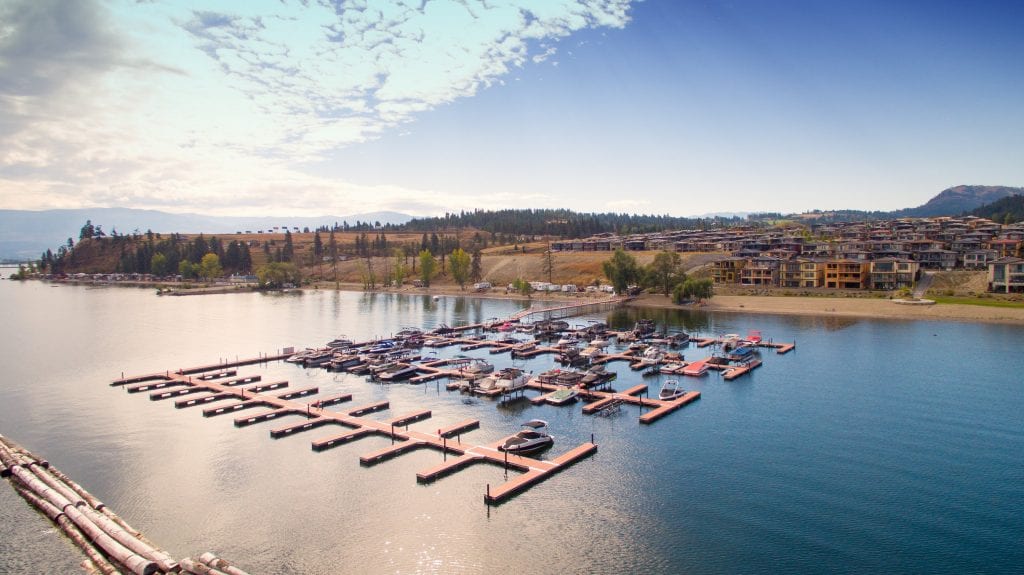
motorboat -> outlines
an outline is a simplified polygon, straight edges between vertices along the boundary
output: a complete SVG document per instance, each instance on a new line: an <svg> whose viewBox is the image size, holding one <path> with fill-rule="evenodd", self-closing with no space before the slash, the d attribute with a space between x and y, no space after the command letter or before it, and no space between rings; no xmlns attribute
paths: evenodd
<svg viewBox="0 0 1024 575"><path fill-rule="evenodd" d="M558 406L564 405L575 402L578 399L579 393L578 389L570 387L560 387L559 389L545 397L545 401L550 404Z"/></svg>
<svg viewBox="0 0 1024 575"><path fill-rule="evenodd" d="M505 394L524 389L531 375L518 368L505 368L487 378L493 377L495 380L493 388Z"/></svg>
<svg viewBox="0 0 1024 575"><path fill-rule="evenodd" d="M612 381L616 379L618 375L614 372L608 371L602 363L589 368L580 380L580 384L588 388L599 386Z"/></svg>
<svg viewBox="0 0 1024 575"><path fill-rule="evenodd" d="M686 390L680 387L678 380L670 379L665 381L659 392L659 399L663 401L669 401L677 399L683 396L687 393Z"/></svg>
<svg viewBox="0 0 1024 575"><path fill-rule="evenodd" d="M399 363L391 369L380 372L377 373L377 379L387 382L398 381L409 379L416 375L420 369L416 365Z"/></svg>
<svg viewBox="0 0 1024 575"><path fill-rule="evenodd" d="M344 348L353 346L353 341L342 335L330 341L326 344L328 347L335 348Z"/></svg>
<svg viewBox="0 0 1024 575"><path fill-rule="evenodd" d="M535 418L522 424L523 429L516 434L505 439L498 449L512 454L523 455L537 452L552 447L554 439L547 431L547 422Z"/></svg>
<svg viewBox="0 0 1024 575"><path fill-rule="evenodd" d="M471 380L481 378L494 371L494 365L486 360L481 358L472 358L465 364L458 368L459 373L463 378Z"/></svg>

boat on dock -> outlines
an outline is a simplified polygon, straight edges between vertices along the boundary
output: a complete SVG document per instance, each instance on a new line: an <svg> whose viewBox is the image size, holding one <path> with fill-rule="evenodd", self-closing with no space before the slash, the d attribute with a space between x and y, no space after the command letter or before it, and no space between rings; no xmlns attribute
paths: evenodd
<svg viewBox="0 0 1024 575"><path fill-rule="evenodd" d="M680 386L678 380L671 379L664 382L664 383L659 391L659 399L663 401L671 401L680 398L688 392L681 387Z"/></svg>
<svg viewBox="0 0 1024 575"><path fill-rule="evenodd" d="M574 403L578 398L579 392L576 388L566 387L562 387L544 398L544 401L552 405L560 406Z"/></svg>
<svg viewBox="0 0 1024 575"><path fill-rule="evenodd" d="M617 373L612 371L608 371L604 364L599 364L589 368L583 375L580 380L579 384L587 388L599 387L617 379Z"/></svg>
<svg viewBox="0 0 1024 575"><path fill-rule="evenodd" d="M388 382L403 381L412 378L418 373L419 369L417 366L412 364L398 363L393 368L380 372L376 374L379 381Z"/></svg>
<svg viewBox="0 0 1024 575"><path fill-rule="evenodd" d="M523 429L516 434L505 439L498 449L504 452L522 455L533 453L549 448L554 444L554 438L547 431L547 422L537 419L522 423Z"/></svg>
<svg viewBox="0 0 1024 575"><path fill-rule="evenodd" d="M534 341L528 341L530 342L525 342L514 345L511 349L511 354L512 358L524 357L528 357L533 354L531 352L535 351L537 347L537 343Z"/></svg>
<svg viewBox="0 0 1024 575"><path fill-rule="evenodd" d="M354 342L345 335L341 335L336 338L326 343L327 347L334 348L347 348L352 346Z"/></svg>
<svg viewBox="0 0 1024 575"><path fill-rule="evenodd" d="M459 375L464 379L473 380L481 378L493 372L495 368L493 364L482 358L469 358L469 361L463 365L461 365L457 368Z"/></svg>

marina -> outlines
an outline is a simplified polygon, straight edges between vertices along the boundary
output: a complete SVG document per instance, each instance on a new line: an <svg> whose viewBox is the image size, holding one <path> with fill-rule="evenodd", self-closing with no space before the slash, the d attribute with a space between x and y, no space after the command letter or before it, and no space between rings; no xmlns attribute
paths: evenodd
<svg viewBox="0 0 1024 575"><path fill-rule="evenodd" d="M447 390L445 377L421 384L371 382L364 376L273 361L237 367L238 374L214 382L259 375L261 379L234 387L289 381L266 395L317 386L321 393L295 400L302 405L352 396L324 409L343 412L387 402L389 409L362 415L381 422L429 409L432 416L409 427L430 435L473 419L479 426L448 437L448 444L492 446L531 419L546 420L556 445L535 457L548 462L594 438L599 451L498 506L482 504L484 494L526 473L497 464L472 464L429 482L429 471L464 457L432 448L410 450L371 466L360 459L393 445L390 435L374 433L318 453L311 443L352 429L334 424L268 439L269 432L315 421L294 413L236 429L233 419L273 410L262 406L204 419L200 409L240 402L238 396L179 411L172 403L208 395L204 391L150 402L148 393L186 388L182 385L134 393L106 386L115 377L226 363L224 358L274 356L282 344L327 342L344 332L357 343L397 333L405 326L470 325L513 314L522 304L499 301L341 293L165 298L154 308L152 293L0 282L0 288L27 292L11 307L11 356L24 360L7 366L1 431L55 463L177 559L209 548L251 573L334 572L340 564L355 572L545 572L571 539L575 543L566 559L586 572L628 571L701 573L836 570L875 572L926 570L1004 571L1018 562L1019 514L1003 502L1020 500L1020 483L1006 475L1020 446L1016 414L1022 409L1014 369L1005 370L1020 328L937 322L874 321L626 309L570 321L570 329L602 321L610 331L628 332L641 316L699 338L759 329L776 341L799 342L798 356L761 348L763 366L728 383L714 368L701 377L674 375L644 378L623 360L604 364L619 377L610 385L620 393L643 383L644 415L667 378L701 397L652 425L639 424L640 404L608 402L599 413L582 414L587 398L562 406L530 402L545 392L528 387L524 398L501 401ZM8 521L0 526L0 543L14 572L76 572L80 557L10 488L0 498ZM461 352L458 346L421 349L423 363L469 354L486 359L498 370L515 366L537 375L561 365L552 353L512 361L509 353ZM52 332L33 320L45 309L67 318L65 361L40 370ZM928 373L956 373L964 353L979 358L974 377L954 382ZM538 547L532 554L494 554L514 532ZM724 350L691 344L677 350L691 364ZM857 349L856 369L834 372L832 360ZM900 560L905 549L917 549L935 560ZM497 338L499 333L467 331L459 336ZM607 353L625 352L629 345L612 340ZM76 316L72 309L93 309L90 316ZM685 495L666 504L666 493ZM534 334L499 332L522 339Z"/></svg>

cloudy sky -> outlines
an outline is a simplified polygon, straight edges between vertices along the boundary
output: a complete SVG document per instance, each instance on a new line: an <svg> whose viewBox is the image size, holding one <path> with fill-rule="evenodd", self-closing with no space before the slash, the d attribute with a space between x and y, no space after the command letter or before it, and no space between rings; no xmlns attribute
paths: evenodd
<svg viewBox="0 0 1024 575"><path fill-rule="evenodd" d="M685 215L732 211L798 211L817 208L892 209L919 205L944 188L959 184L1024 185L1024 9L1023 2L752 0L363 0L132 1L128 0L0 0L0 208L132 207L229 215L340 215L385 209L427 215L472 208L545 207Z"/></svg>

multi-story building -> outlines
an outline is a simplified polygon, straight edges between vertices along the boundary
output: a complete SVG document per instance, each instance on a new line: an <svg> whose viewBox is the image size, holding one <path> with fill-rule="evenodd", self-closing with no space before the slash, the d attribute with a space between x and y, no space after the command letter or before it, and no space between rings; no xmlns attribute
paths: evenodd
<svg viewBox="0 0 1024 575"><path fill-rule="evenodd" d="M779 283L780 261L778 258L766 257L756 257L748 260L746 264L740 271L740 284L747 286L777 286Z"/></svg>
<svg viewBox="0 0 1024 575"><path fill-rule="evenodd" d="M824 287L834 289L863 289L867 287L870 263L856 260L839 259L826 261L824 271Z"/></svg>
<svg viewBox="0 0 1024 575"><path fill-rule="evenodd" d="M893 290L912 287L917 278L919 267L919 263L908 259L885 258L870 262L869 288L875 290Z"/></svg>
<svg viewBox="0 0 1024 575"><path fill-rule="evenodd" d="M1024 293L1024 259L1013 257L1004 257L989 263L988 266L989 271L988 276L989 291L1007 293Z"/></svg>
<svg viewBox="0 0 1024 575"><path fill-rule="evenodd" d="M729 284L738 283L740 279L740 272L746 266L747 262L746 258L732 257L717 261L712 264L713 281L717 284Z"/></svg>

